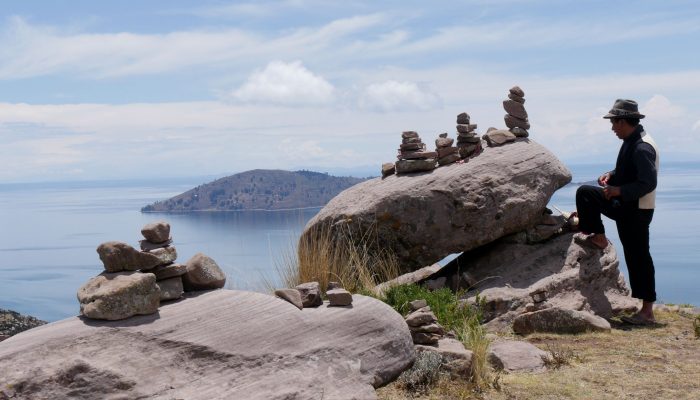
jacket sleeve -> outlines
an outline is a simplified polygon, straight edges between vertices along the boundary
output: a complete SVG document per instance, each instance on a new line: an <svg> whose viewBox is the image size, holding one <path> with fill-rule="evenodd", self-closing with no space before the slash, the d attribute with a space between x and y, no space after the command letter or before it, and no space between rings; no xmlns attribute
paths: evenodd
<svg viewBox="0 0 700 400"><path fill-rule="evenodd" d="M631 183L620 186L621 192L622 201L632 201L636 200L655 189L657 185L657 172L655 164L656 157L656 153L653 147L646 143L641 143L636 148L632 158L637 172L637 177L636 181Z"/></svg>
<svg viewBox="0 0 700 400"><path fill-rule="evenodd" d="M611 186L616 186L615 168L614 170L609 171L610 177L608 181L608 185Z"/></svg>

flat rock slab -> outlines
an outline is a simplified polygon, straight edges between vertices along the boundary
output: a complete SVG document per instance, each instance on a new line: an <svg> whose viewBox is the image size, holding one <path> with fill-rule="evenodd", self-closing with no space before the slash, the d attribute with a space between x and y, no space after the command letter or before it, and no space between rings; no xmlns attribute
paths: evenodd
<svg viewBox="0 0 700 400"><path fill-rule="evenodd" d="M554 155L543 146L529 139L518 139L507 146L485 148L480 155L463 164L456 164L418 174L396 175L368 180L343 191L329 202L306 226L303 235L315 235L325 227L340 234L349 230L361 238L369 231L377 238L377 249L390 249L396 256L404 272L430 265L451 254L463 252L491 242L503 236L523 230L537 223L552 194L571 180L571 173Z"/></svg>
<svg viewBox="0 0 700 400"><path fill-rule="evenodd" d="M550 355L546 352L529 343L520 341L503 341L490 344L488 355L488 360L496 370L504 370L510 372L541 372L545 370L545 361Z"/></svg>
<svg viewBox="0 0 700 400"><path fill-rule="evenodd" d="M218 290L196 295L162 306L157 315L141 316L118 322L93 321L71 318L24 332L0 343L0 397L19 398L128 398L208 400L219 399L376 399L374 388L386 384L411 365L414 359L414 350L410 334L401 316L383 302L356 294L352 309L323 306L300 311L290 304L265 294L239 291Z"/></svg>
<svg viewBox="0 0 700 400"><path fill-rule="evenodd" d="M608 332L612 329L610 323L606 320L588 312L554 307L519 315L513 322L513 332L520 334L528 334L536 332L557 333L567 333L571 334L582 333L591 331L600 332Z"/></svg>

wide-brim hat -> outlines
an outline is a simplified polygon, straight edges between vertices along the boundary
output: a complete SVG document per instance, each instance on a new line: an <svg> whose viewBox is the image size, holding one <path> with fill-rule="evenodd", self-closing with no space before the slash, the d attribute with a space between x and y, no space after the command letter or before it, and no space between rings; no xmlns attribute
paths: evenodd
<svg viewBox="0 0 700 400"><path fill-rule="evenodd" d="M609 119L613 118L626 119L642 119L646 116L639 113L638 109L638 105L636 101L625 99L617 99L614 104L611 110L603 118Z"/></svg>

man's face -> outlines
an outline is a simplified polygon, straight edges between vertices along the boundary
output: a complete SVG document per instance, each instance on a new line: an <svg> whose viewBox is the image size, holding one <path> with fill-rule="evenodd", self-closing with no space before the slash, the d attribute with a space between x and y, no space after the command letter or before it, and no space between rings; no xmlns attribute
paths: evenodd
<svg viewBox="0 0 700 400"><path fill-rule="evenodd" d="M613 118L610 119L612 126L612 130L616 135L619 139L624 140L631 132L629 124L622 119Z"/></svg>

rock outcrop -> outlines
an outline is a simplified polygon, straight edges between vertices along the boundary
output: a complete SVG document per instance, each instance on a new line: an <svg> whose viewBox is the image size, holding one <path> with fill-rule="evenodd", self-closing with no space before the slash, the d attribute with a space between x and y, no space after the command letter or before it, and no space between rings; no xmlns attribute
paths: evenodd
<svg viewBox="0 0 700 400"><path fill-rule="evenodd" d="M300 310L272 296L250 292L218 290L193 295L178 302L162 305L158 315L137 316L125 321L99 321L71 318L24 332L0 343L0 398L31 398L62 399L66 398L179 399L197 400L222 399L376 399L374 389L391 381L414 362L414 348L409 331L402 317L386 304L372 298L356 295L351 308L322 306Z"/></svg>
<svg viewBox="0 0 700 400"><path fill-rule="evenodd" d="M448 255L470 250L489 243L503 236L521 231L536 224L552 194L571 180L571 173L555 156L544 147L528 139L519 139L507 146L486 148L481 155L463 164L453 164L425 173L407 176L395 175L369 180L344 191L333 199L307 224L303 236L314 235L326 228L338 233L350 230L363 233L376 231L378 240L378 247L390 249L396 254L404 271L413 270L436 262Z"/></svg>
<svg viewBox="0 0 700 400"><path fill-rule="evenodd" d="M31 316L26 316L14 311L8 310L0 309L0 341L4 340L18 333L46 324L46 322Z"/></svg>

